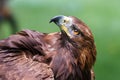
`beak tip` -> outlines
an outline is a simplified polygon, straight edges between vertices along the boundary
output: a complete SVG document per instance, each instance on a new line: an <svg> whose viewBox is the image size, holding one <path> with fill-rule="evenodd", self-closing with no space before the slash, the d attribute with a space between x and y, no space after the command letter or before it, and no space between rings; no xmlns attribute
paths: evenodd
<svg viewBox="0 0 120 80"><path fill-rule="evenodd" d="M49 22L49 23L54 22L55 23L59 21L63 16L64 15L58 15L60 16L56 16L52 18Z"/></svg>
<svg viewBox="0 0 120 80"><path fill-rule="evenodd" d="M53 21L52 18L49 22L50 23L54 22Z"/></svg>

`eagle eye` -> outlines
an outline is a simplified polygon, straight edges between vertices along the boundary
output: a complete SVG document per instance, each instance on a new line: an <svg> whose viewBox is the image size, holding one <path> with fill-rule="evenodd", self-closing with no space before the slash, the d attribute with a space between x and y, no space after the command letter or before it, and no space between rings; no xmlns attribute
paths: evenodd
<svg viewBox="0 0 120 80"><path fill-rule="evenodd" d="M75 27L77 26L73 25L73 32L75 35L79 35L80 34L80 30Z"/></svg>
<svg viewBox="0 0 120 80"><path fill-rule="evenodd" d="M74 29L74 33L75 35L79 35L80 33L80 31L76 29Z"/></svg>
<svg viewBox="0 0 120 80"><path fill-rule="evenodd" d="M76 29L74 29L74 32L78 32L78 30Z"/></svg>

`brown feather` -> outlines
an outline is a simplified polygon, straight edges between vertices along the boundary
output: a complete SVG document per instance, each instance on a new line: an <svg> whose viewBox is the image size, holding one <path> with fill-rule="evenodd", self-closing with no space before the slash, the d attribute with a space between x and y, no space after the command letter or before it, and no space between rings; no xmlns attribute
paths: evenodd
<svg viewBox="0 0 120 80"><path fill-rule="evenodd" d="M92 68L95 62L96 58L96 50L93 37L91 32L89 28L81 21L74 17L70 17L73 18L74 24L81 32L81 33L80 37L76 36L75 36L72 38L68 37L66 33L63 31L60 32L62 33L50 33L52 34L41 33L34 31L28 30L22 31L15 35L13 35L6 39L0 41L0 70L1 68L0 74L0 78L3 79L14 80L12 79L21 80L23 79L28 80L53 80L53 75L55 80L93 80L94 78L94 74Z"/></svg>

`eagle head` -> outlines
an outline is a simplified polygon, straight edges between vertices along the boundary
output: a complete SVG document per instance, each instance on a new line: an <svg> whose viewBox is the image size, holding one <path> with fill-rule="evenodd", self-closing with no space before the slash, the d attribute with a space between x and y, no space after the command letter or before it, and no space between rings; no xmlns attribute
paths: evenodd
<svg viewBox="0 0 120 80"><path fill-rule="evenodd" d="M69 38L79 38L82 34L82 36L91 37L92 37L92 34L89 28L81 21L77 18L72 16L68 16L61 15L53 17L50 21L50 23L53 22L57 25L58 25L62 33L66 33Z"/></svg>

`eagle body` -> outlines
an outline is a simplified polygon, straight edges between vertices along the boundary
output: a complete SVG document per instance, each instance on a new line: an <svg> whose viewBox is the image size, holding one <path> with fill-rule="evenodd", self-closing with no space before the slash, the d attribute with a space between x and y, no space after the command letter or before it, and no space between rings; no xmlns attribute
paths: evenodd
<svg viewBox="0 0 120 80"><path fill-rule="evenodd" d="M72 18L74 25L74 26L78 26L80 30L79 35L74 35L73 36L73 32L68 33L66 32L71 30L67 30L67 28L63 26L62 28L66 30L61 30L61 32L51 33L42 33L35 31L29 30L25 30L13 35L6 39L0 41L0 79L5 80L93 80L94 78L94 76L92 68L95 62L96 56L96 51L94 41L92 34L86 25L74 17L70 17L71 20ZM52 19L57 25L59 21L55 21L59 18L61 18L61 16L57 16ZM78 32L76 31L75 31L75 34Z"/></svg>

